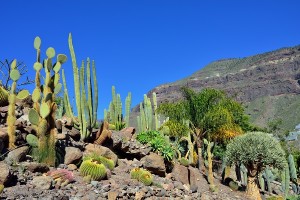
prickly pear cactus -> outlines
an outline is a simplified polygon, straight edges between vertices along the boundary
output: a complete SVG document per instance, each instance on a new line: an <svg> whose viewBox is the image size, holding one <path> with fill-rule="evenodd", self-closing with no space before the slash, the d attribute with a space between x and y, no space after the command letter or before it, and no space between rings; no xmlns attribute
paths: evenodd
<svg viewBox="0 0 300 200"><path fill-rule="evenodd" d="M13 149L15 146L15 129L16 131L15 124L16 120L15 111L15 106L16 100L17 98L21 100L26 98L29 96L29 92L27 90L23 90L16 94L16 90L17 82L20 77L20 73L18 69L17 68L17 61L15 60L12 61L10 68L11 66L10 77L12 81L13 81L10 92L9 97L9 103L7 120L8 128L9 145L9 149Z"/></svg>
<svg viewBox="0 0 300 200"><path fill-rule="evenodd" d="M60 76L59 72L61 68L62 64L66 62L67 58L64 54L58 54L57 56L56 63L53 64L53 59L55 56L55 51L53 47L49 47L46 52L47 57L42 63L40 60L40 53L41 39L37 36L34 41L34 47L37 52L37 60L34 64L34 70L36 71L35 82L35 88L32 95L32 99L34 103L33 108L29 112L29 119L37 133L38 141L39 161L51 165L55 165L55 137L56 133L55 124L55 118L57 107L55 100L55 96L61 89L63 85L59 82ZM44 69L45 73L44 84L41 83L41 70Z"/></svg>

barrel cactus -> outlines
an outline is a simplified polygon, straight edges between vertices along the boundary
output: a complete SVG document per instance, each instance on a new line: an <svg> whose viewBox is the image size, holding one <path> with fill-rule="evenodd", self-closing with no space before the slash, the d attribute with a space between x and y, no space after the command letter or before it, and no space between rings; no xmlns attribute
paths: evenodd
<svg viewBox="0 0 300 200"><path fill-rule="evenodd" d="M142 170L138 179L139 181L143 183L143 184L147 186L151 185L153 181L153 177L151 173L150 172L146 170Z"/></svg>
<svg viewBox="0 0 300 200"><path fill-rule="evenodd" d="M101 180L105 178L107 174L106 166L97 160L93 159L88 159L83 161L80 167L80 174L85 177L86 176L91 176L91 180L93 180L97 181Z"/></svg>
<svg viewBox="0 0 300 200"><path fill-rule="evenodd" d="M133 168L130 173L132 179L138 179L142 170L140 169L142 168Z"/></svg>

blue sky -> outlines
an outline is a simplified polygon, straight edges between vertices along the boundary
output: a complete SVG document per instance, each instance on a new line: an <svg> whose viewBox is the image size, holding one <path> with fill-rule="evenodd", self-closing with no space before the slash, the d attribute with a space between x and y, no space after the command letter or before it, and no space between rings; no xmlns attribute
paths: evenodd
<svg viewBox="0 0 300 200"><path fill-rule="evenodd" d="M118 0L102 1L98 0L72 1L68 0L37 1L37 0L0 1L0 22L1 26L0 41L0 59L17 59L23 61L30 69L29 75L34 76L33 64L35 60L35 51L33 47L34 36L40 36L42 40L42 50L45 56L45 50L50 46L55 48L57 53L64 53L70 58L67 39L68 33L72 32L74 46L78 62L89 57L96 62L99 93L99 118L103 117L103 111L108 105L111 99L111 86L115 85L124 102L127 92L132 91L133 106L140 102L144 94L154 87L167 82L172 82L190 75L212 61L224 58L243 57L274 50L281 47L294 46L300 44L300 24L299 15L300 1L280 0L225 0L193 0L186 1L170 0ZM73 87L72 67L70 60L63 66L66 72L70 96L74 96Z"/></svg>

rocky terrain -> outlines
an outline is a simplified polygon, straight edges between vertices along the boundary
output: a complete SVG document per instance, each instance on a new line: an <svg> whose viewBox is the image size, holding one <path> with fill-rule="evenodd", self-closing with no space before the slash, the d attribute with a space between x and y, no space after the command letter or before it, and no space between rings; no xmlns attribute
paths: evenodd
<svg viewBox="0 0 300 200"><path fill-rule="evenodd" d="M238 199L246 199L243 191L234 191L225 185L221 184L220 172L215 174L215 180L218 190L211 192L204 173L191 166L187 167L174 162L167 165L162 156L152 152L150 147L143 145L136 141L135 136L135 128L131 127L126 128L120 131L112 131L111 138L101 145L79 142L80 132L74 128L70 119L66 117L56 120L56 128L58 132L56 139L57 147L61 153L57 158L58 165L55 168L36 162L31 154L32 148L26 141L26 136L34 131L28 119L28 111L30 106L30 102L17 102L15 113L17 118L16 125L16 141L17 147L11 151L7 151L8 136L6 119L8 110L8 106L0 107L0 138L1 142L0 181L5 186L0 196L3 199L87 199L91 200L102 199L198 199L206 200L215 199L223 199L227 200ZM116 165L114 169L108 171L106 178L100 181L95 181L88 179L80 174L79 167L82 159L85 155L89 155L92 153L108 157L112 159ZM139 167L149 170L153 175L153 185L147 186L135 179L131 179L130 172L132 169ZM55 175L56 171L60 173L59 178ZM92 132L97 133L100 129L96 129Z"/></svg>
<svg viewBox="0 0 300 200"><path fill-rule="evenodd" d="M187 86L197 91L203 88L214 88L224 90L232 97L246 106L246 112L251 115L252 121L257 125L265 127L269 121L283 119L282 128L288 130L292 130L296 125L300 123L300 113L295 109L300 107L300 46L289 48L284 48L274 51L249 57L238 59L226 59L213 62L190 76L181 80L171 83L160 85L149 91L147 95L150 96L154 91L157 95L158 104L162 102L174 102L181 98L180 87ZM137 106L133 109L132 122L135 123L135 117L140 108Z"/></svg>

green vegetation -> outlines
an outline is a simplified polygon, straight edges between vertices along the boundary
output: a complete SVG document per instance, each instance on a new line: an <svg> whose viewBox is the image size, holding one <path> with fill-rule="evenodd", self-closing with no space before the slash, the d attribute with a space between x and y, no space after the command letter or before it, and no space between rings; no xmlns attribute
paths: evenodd
<svg viewBox="0 0 300 200"><path fill-rule="evenodd" d="M122 111L122 105L121 98L120 94L117 94L115 90L115 86L112 86L112 100L109 105L109 110L104 109L104 120L108 122L110 125L110 129L117 130L121 130L127 126L128 128L129 124L130 111L131 103L131 93L129 92L127 98L126 96L125 105L125 109L126 113L125 120L124 122Z"/></svg>
<svg viewBox="0 0 300 200"><path fill-rule="evenodd" d="M138 132L141 132L153 130L158 130L159 126L160 128L159 116L157 112L156 113L157 105L156 93L153 93L152 96L153 103L151 103L151 99L145 94L144 95L144 101L140 103L140 116L137 116Z"/></svg>
<svg viewBox="0 0 300 200"><path fill-rule="evenodd" d="M69 34L69 47L71 55L73 68L74 78L74 87L76 103L77 117L74 116L70 103L68 93L64 72L62 69L62 73L64 88L64 104L66 111L67 116L71 117L74 123L76 128L80 130L81 136L81 140L84 141L89 137L92 132L92 130L96 125L97 119L98 97L98 85L96 75L96 69L94 61L92 61L92 69L90 65L90 60L91 59L87 58L86 68L83 60L80 69L77 64L76 58L72 41L72 36L73 35ZM92 78L93 76L93 85L92 82ZM91 73L93 74L91 78Z"/></svg>
<svg viewBox="0 0 300 200"><path fill-rule="evenodd" d="M280 169L284 169L286 165L285 154L281 147L279 142L274 138L266 133L258 132L251 132L246 134L239 136L233 139L227 146L226 157L226 161L229 165L236 164L242 164L246 167L248 172L247 174L248 176L247 187L246 191L248 195L257 199L261 199L257 185L255 180L257 176L261 173L266 166L271 166Z"/></svg>
<svg viewBox="0 0 300 200"><path fill-rule="evenodd" d="M151 173L147 170L140 168L133 168L130 173L132 179L136 179L143 183L144 185L148 186L152 184L153 182L153 177Z"/></svg>
<svg viewBox="0 0 300 200"><path fill-rule="evenodd" d="M11 63L10 78L13 82L10 90L9 99L9 103L7 120L8 130L7 128L9 140L9 149L13 149L15 146L15 139L16 141L15 134L15 129L16 131L15 125L16 119L15 112L15 108L16 98L20 99L24 99L28 97L29 95L29 91L27 90L23 90L21 91L16 95L17 80L18 81L20 77L20 73L18 69L17 68L17 61L15 60Z"/></svg>
<svg viewBox="0 0 300 200"><path fill-rule="evenodd" d="M156 152L160 154L164 157L165 160L169 161L173 159L174 155L174 150L171 145L167 138L160 133L160 132L151 130L153 131L147 131L139 133L136 138L139 142L143 144L147 144L151 146L152 150L152 151Z"/></svg>

